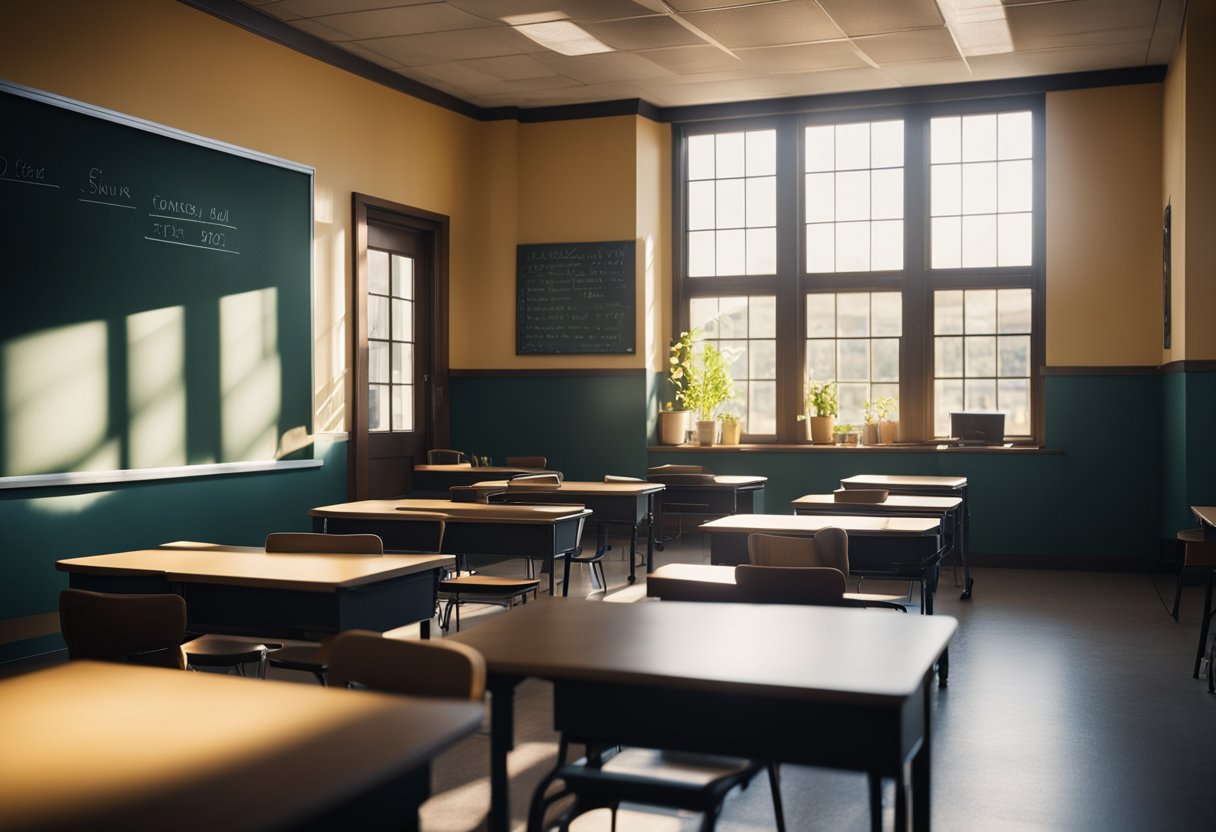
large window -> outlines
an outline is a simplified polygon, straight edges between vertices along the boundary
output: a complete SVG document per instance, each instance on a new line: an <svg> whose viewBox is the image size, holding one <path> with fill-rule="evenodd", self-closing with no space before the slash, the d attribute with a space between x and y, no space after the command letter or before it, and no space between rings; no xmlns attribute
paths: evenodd
<svg viewBox="0 0 1216 832"><path fill-rule="evenodd" d="M800 442L806 431L799 423L807 383L835 380L839 386L841 422L861 423L865 402L888 396L897 400L902 441L931 441L948 435L952 410L1003 411L1008 437L1028 441L1041 438L1042 406L1034 368L1042 363L1043 138L1041 97L964 105L921 105L874 111L819 112L770 119L683 125L677 129L676 164L683 183L677 195L677 331L697 327L728 355L740 398L727 409L742 415L749 441Z"/></svg>

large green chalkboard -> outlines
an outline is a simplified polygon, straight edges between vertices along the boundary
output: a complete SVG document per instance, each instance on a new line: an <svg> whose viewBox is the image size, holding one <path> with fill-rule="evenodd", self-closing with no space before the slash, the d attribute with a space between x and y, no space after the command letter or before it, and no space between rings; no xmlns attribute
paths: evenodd
<svg viewBox="0 0 1216 832"><path fill-rule="evenodd" d="M65 472L162 468L273 459L278 438L289 428L312 423L311 324L312 169L60 97L0 82L0 263L5 295L0 307L0 477L24 477Z"/></svg>
<svg viewBox="0 0 1216 832"><path fill-rule="evenodd" d="M516 354L632 354L636 352L635 333L635 240L609 242L533 244L517 246Z"/></svg>

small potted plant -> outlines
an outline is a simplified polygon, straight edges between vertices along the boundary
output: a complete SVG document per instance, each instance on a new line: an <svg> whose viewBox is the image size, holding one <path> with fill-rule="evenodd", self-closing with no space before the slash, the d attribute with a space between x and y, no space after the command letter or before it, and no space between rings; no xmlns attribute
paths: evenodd
<svg viewBox="0 0 1216 832"><path fill-rule="evenodd" d="M835 425L834 432L835 442L839 445L848 445L857 446L859 439L859 434L851 424L846 424Z"/></svg>
<svg viewBox="0 0 1216 832"><path fill-rule="evenodd" d="M864 422L862 426L861 441L863 445L879 445L878 406L878 400L866 400L863 405Z"/></svg>
<svg viewBox="0 0 1216 832"><path fill-rule="evenodd" d="M716 442L717 426L717 414L721 405L733 398L735 394L726 356L714 344L706 342L702 346L699 354L694 357L682 400L699 418L696 427L699 445L712 445Z"/></svg>
<svg viewBox="0 0 1216 832"><path fill-rule="evenodd" d="M668 378L674 401L681 403L680 409L675 409L672 400L667 400L665 408L659 414L658 430L660 444L677 445L685 442L689 428L689 411L685 407L684 393L687 388L692 367L694 339L700 334L698 329L682 333L672 344L669 355Z"/></svg>
<svg viewBox="0 0 1216 832"><path fill-rule="evenodd" d="M738 445L741 439L742 425L737 415L732 413L725 413L720 416L721 422L721 445Z"/></svg>
<svg viewBox="0 0 1216 832"><path fill-rule="evenodd" d="M810 381L808 385L805 404L810 437L813 444L832 444L836 418L838 414L838 394L836 381L830 381L819 384Z"/></svg>
<svg viewBox="0 0 1216 832"><path fill-rule="evenodd" d="M892 418L898 410L897 402L893 397L885 396L877 398L876 403L875 415L878 421L879 437L882 444L894 444L898 438L898 422Z"/></svg>

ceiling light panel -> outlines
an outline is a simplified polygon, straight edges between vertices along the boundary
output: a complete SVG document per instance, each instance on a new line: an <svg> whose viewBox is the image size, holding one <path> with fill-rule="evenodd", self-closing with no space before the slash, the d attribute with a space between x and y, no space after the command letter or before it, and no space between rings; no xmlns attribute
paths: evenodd
<svg viewBox="0 0 1216 832"><path fill-rule="evenodd" d="M562 20L522 25L512 27L519 33L550 50L569 56L587 55L613 51L611 47L596 38L573 22Z"/></svg>

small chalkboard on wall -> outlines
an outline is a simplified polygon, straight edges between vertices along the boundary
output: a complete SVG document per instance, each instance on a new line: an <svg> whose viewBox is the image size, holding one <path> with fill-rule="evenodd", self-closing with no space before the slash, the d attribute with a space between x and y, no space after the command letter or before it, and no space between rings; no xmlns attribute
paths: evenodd
<svg viewBox="0 0 1216 832"><path fill-rule="evenodd" d="M635 354L635 311L635 240L606 242L555 243L518 245L517 253L516 354Z"/></svg>

